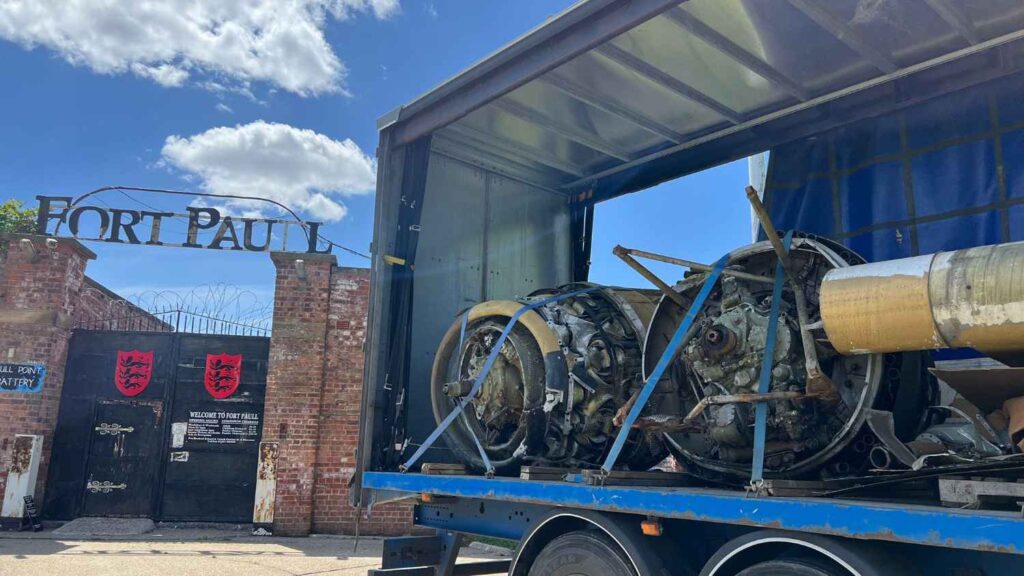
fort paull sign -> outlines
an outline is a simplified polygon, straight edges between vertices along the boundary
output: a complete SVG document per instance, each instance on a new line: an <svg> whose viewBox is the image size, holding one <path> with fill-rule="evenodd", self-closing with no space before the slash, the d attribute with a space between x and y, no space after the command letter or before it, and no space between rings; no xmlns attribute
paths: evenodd
<svg viewBox="0 0 1024 576"><path fill-rule="evenodd" d="M288 251L288 231L291 226L305 227L308 238L303 251L310 254L331 252L331 244L321 251L317 247L318 230L322 223L262 218L235 217L221 214L218 209L210 207L186 207L187 214L169 212L126 209L85 205L72 207L72 197L52 196L37 196L39 203L37 222L37 233L43 235L55 235L63 224L74 239L154 246L167 246L219 250L263 252L275 249ZM185 222L184 243L165 242L161 238L161 231L172 220ZM271 248L276 225L281 232L279 248Z"/></svg>

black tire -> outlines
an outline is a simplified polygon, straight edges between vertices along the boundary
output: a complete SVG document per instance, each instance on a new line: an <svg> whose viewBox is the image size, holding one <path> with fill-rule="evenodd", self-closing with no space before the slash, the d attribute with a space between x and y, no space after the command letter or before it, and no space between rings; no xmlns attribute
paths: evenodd
<svg viewBox="0 0 1024 576"><path fill-rule="evenodd" d="M836 571L823 564L812 560L792 559L785 560L775 560L756 564L741 571L737 576L844 576L844 574Z"/></svg>
<svg viewBox="0 0 1024 576"><path fill-rule="evenodd" d="M638 576L629 559L617 544L604 533L595 531L579 531L565 534L554 539L543 548L530 568L528 576Z"/></svg>

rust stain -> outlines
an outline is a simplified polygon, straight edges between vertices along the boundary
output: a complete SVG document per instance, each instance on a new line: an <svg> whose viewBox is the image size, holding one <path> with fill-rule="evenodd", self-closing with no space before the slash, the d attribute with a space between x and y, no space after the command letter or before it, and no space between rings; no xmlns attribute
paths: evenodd
<svg viewBox="0 0 1024 576"><path fill-rule="evenodd" d="M9 470L10 474L15 475L24 473L29 469L33 442L31 437L19 436L14 441L12 457L12 462Z"/></svg>
<svg viewBox="0 0 1024 576"><path fill-rule="evenodd" d="M259 467L257 473L257 478L261 480L268 480L276 477L276 465L278 453L278 443L262 443L260 446Z"/></svg>

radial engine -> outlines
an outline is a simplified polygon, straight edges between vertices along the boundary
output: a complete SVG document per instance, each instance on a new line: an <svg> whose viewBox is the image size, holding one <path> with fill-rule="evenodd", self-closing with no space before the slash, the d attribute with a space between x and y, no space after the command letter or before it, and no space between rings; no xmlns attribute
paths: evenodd
<svg viewBox="0 0 1024 576"><path fill-rule="evenodd" d="M576 284L537 292L519 301L487 301L468 310L447 331L435 356L431 389L434 414L438 422L468 397L511 317L524 306L548 302L522 314L509 331L490 369L460 418L447 430L447 443L459 458L478 470L487 469L479 451L483 450L497 472L516 472L524 464L572 467L597 465L617 432L614 417L643 384L643 338L660 295L657 291L620 289ZM666 452L658 433L635 431L629 437L621 461L632 469L647 469L664 459Z"/></svg>
<svg viewBox="0 0 1024 576"><path fill-rule="evenodd" d="M872 264L833 241L797 234L787 252L767 241L746 246L728 254L719 279L700 297L711 268L694 263L620 248L616 252L661 290L632 290L579 284L538 292L518 301L488 301L469 309L447 332L436 355L432 377L433 410L439 423L461 404L468 403L463 415L447 430L447 443L460 459L478 469L488 469L483 454L497 472L512 472L525 463L567 467L601 466L626 414L664 356L667 365L629 433L618 466L643 471L670 453L691 473L714 480L749 478L753 464L758 404L764 405L764 477L832 477L865 471L879 453L907 453L899 447L939 423L932 408L938 398L925 349L970 346L1014 367L1024 364L1024 243L998 245ZM670 288L627 255L638 254L689 265L693 272ZM776 277L780 287L777 317L772 314ZM765 359L773 337L771 359Z"/></svg>

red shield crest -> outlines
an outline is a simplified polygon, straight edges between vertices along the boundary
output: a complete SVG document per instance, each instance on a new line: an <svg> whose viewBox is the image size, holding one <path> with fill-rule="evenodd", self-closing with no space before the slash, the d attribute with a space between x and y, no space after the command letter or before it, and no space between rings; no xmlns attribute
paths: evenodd
<svg viewBox="0 0 1024 576"><path fill-rule="evenodd" d="M229 397L237 390L240 380L242 356L238 355L220 354L216 355L208 354L206 362L204 383L206 389L214 399L223 399Z"/></svg>
<svg viewBox="0 0 1024 576"><path fill-rule="evenodd" d="M115 377L115 384L117 388L124 396L131 397L136 396L144 391L150 382L154 355L153 351L143 352L138 350L126 351L119 350L117 354Z"/></svg>

